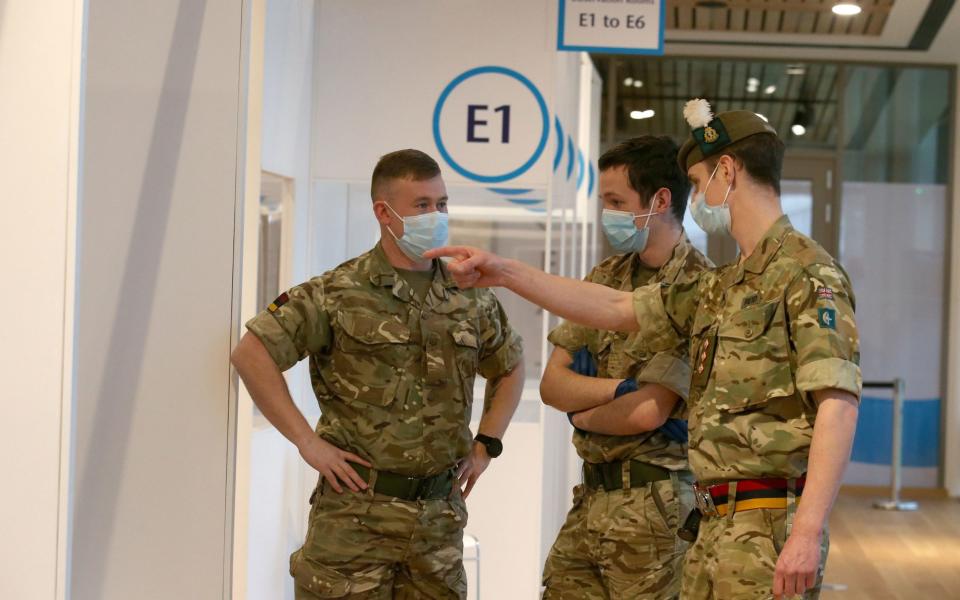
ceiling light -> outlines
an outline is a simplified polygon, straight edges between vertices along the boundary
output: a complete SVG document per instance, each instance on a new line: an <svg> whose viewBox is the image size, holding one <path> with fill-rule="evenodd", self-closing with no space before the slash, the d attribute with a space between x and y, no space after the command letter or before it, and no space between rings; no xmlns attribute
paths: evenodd
<svg viewBox="0 0 960 600"><path fill-rule="evenodd" d="M791 130L794 135L799 136L803 136L806 132L806 128L802 125L798 123L792 125Z"/></svg>
<svg viewBox="0 0 960 600"><path fill-rule="evenodd" d="M834 5L832 8L832 12L837 15L844 16L853 16L861 13L862 9L859 5L848 2L842 2Z"/></svg>
<svg viewBox="0 0 960 600"><path fill-rule="evenodd" d="M769 122L768 118L764 115L760 113L754 113L765 122Z"/></svg>
<svg viewBox="0 0 960 600"><path fill-rule="evenodd" d="M641 88L643 86L643 82L640 80L635 80L634 79L633 86L637 88Z"/></svg>
<svg viewBox="0 0 960 600"><path fill-rule="evenodd" d="M633 79L630 77L626 77L623 82L625 86L631 86L633 83Z"/></svg>
<svg viewBox="0 0 960 600"><path fill-rule="evenodd" d="M804 66L797 65L793 65L786 68L786 74L789 76L796 76L803 75L807 72Z"/></svg>
<svg viewBox="0 0 960 600"><path fill-rule="evenodd" d="M758 79L754 77L750 77L749 79L748 77L747 83L748 87L755 87L759 86L759 79Z"/></svg>
<svg viewBox="0 0 960 600"><path fill-rule="evenodd" d="M652 109L642 110L634 110L630 112L630 116L632 119L639 120L651 118L655 115L655 111Z"/></svg>
<svg viewBox="0 0 960 600"><path fill-rule="evenodd" d="M769 95L773 94L776 90L776 86L772 85L768 85L764 90L764 94Z"/></svg>

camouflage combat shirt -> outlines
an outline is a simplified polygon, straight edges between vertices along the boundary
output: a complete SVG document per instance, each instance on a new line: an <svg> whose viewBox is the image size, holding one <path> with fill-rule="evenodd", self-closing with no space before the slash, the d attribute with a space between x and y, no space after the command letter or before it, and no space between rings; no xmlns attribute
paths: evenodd
<svg viewBox="0 0 960 600"><path fill-rule="evenodd" d="M681 416L689 389L690 371L686 341L678 340L674 346L657 352L651 351L640 335L592 329L566 321L551 331L548 340L572 354L586 346L597 361L598 377L619 379L634 378L640 383L657 383L677 393L682 398L674 410L674 416ZM620 290L631 291L637 285L653 283L677 283L695 280L700 273L713 265L682 235L669 260L658 270L645 266L636 253L621 254L606 259L591 271L585 280ZM575 431L572 440L579 454L586 462L597 463L634 459L674 470L687 469L686 447L657 431L627 436L615 436Z"/></svg>
<svg viewBox="0 0 960 600"><path fill-rule="evenodd" d="M700 482L766 477L796 478L806 472L817 409L811 392L832 388L849 392L859 398L862 384L859 362L859 343L854 314L855 300L849 278L837 262L817 243L796 231L784 215L771 227L747 259L702 274L698 280L682 284L645 286L634 291L634 307L641 333L654 347L670 347L683 339L688 339L693 371L688 402L690 435L689 459L692 471Z"/></svg>
<svg viewBox="0 0 960 600"><path fill-rule="evenodd" d="M434 261L433 282L421 303L407 281L398 275L379 244L374 249L292 289L247 323L248 329L262 341L281 371L309 356L311 381L322 412L316 432L330 443L368 459L376 468L412 476L430 476L451 467L469 453L472 437L469 427L475 374L491 379L508 374L521 358L521 340L511 327L494 293L481 289L459 290L440 261Z"/></svg>

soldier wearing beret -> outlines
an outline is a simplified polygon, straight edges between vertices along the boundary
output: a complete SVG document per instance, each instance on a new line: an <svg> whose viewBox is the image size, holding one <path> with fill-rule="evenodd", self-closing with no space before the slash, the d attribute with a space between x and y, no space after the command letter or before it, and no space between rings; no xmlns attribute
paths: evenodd
<svg viewBox="0 0 960 600"><path fill-rule="evenodd" d="M290 565L297 600L322 598L369 599L412 598L465 599L466 583L462 560L462 535L467 516L464 498L502 447L501 439L520 398L524 375L520 342L494 295L487 290L460 290L439 260L424 259L423 252L447 241L447 195L437 162L420 151L404 150L382 156L372 176L373 210L381 228L381 241L370 251L289 290L246 324L248 329L231 358L262 414L297 447L303 459L321 474L312 498L307 537L303 546L292 555ZM292 401L281 373L303 359L309 359L311 380L322 415L314 431ZM475 440L469 431L475 375L488 379L482 417Z"/></svg>
<svg viewBox="0 0 960 600"><path fill-rule="evenodd" d="M780 207L779 188L784 145L770 126L751 111L734 111L713 115L704 100L689 102L684 113L693 130L678 157L696 189L689 211L700 227L709 232L729 232L739 244L740 258L735 263L707 271L693 282L667 285L653 284L628 293L597 285L548 275L526 265L467 247L440 250L459 259L449 267L462 286L503 286L568 319L594 327L638 332L652 348L666 348L686 339L693 363L689 398L690 464L697 481L697 498L703 518L697 539L686 555L681 598L724 599L782 597L818 598L827 552L827 520L850 455L861 389L858 336L854 316L854 295L847 274L822 247L794 229Z"/></svg>

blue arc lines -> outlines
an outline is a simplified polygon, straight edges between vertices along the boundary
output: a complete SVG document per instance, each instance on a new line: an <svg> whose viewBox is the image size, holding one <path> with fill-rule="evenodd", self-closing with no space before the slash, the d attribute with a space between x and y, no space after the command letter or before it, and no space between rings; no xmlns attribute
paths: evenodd
<svg viewBox="0 0 960 600"><path fill-rule="evenodd" d="M570 133L565 130L559 116L554 115L554 130L556 146L552 162L553 171L558 172L562 167L564 154L567 160L563 174L566 180L570 181L576 171L576 190L580 191L586 184L586 192L588 196L592 196L596 185L596 171L593 164L581 149L577 147ZM512 203L523 206L532 206L543 203L545 199L522 197L535 190L528 188L488 187L487 189Z"/></svg>
<svg viewBox="0 0 960 600"><path fill-rule="evenodd" d="M561 167L562 160L565 152L567 156L567 162L564 177L568 182L573 176L576 164L576 190L581 190L586 180L588 196L592 195L595 185L595 172L593 164L584 155L582 149L577 148L570 133L565 131L559 116L554 115L554 129L556 140L556 147L553 162L553 171L557 172Z"/></svg>

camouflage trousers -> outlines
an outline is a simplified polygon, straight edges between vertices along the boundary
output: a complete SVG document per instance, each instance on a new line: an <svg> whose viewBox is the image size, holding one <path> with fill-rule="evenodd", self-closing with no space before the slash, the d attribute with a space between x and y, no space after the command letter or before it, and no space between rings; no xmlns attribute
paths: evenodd
<svg viewBox="0 0 960 600"><path fill-rule="evenodd" d="M687 600L725 600L772 599L773 576L777 560L787 537L787 509L755 509L736 512L728 516L703 518L697 539L687 553L683 572L682 599ZM802 596L806 600L816 600L819 596L829 545L828 534L825 529L821 546L821 559L815 587Z"/></svg>
<svg viewBox="0 0 960 600"><path fill-rule="evenodd" d="M646 599L667 600L677 598L680 590L680 571L687 544L677 537L676 531L694 503L691 483L675 476L670 480L660 481L636 488L606 492L602 490L593 491L580 484L574 490L574 503L545 563L543 578L543 600Z"/></svg>
<svg viewBox="0 0 960 600"><path fill-rule="evenodd" d="M353 600L420 599L441 600L466 598L467 587L463 561L462 535L467 519L466 505L456 485L450 499L407 501L368 492L355 494L345 490L341 496L325 485L322 492L316 495L310 512L308 531L304 545L291 556L290 565L297 600L311 600L333 598Z"/></svg>

